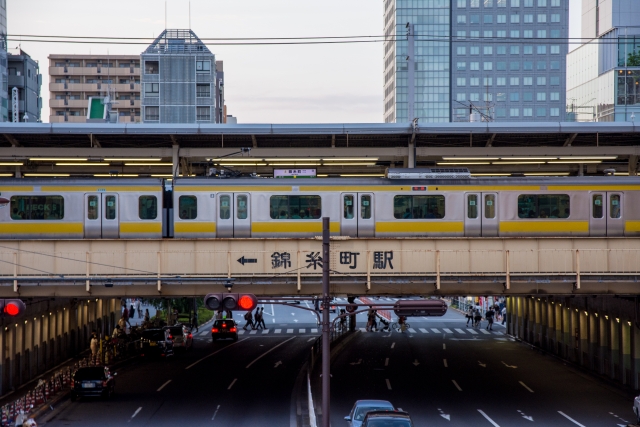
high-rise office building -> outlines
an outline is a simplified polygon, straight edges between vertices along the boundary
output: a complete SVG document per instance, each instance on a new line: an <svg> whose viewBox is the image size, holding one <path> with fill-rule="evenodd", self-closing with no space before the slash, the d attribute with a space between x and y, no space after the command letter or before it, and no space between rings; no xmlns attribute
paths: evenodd
<svg viewBox="0 0 640 427"><path fill-rule="evenodd" d="M192 30L165 30L141 55L143 66L142 80L143 88L142 94L143 122L148 123L224 123L223 76L222 62L216 63L215 56Z"/></svg>
<svg viewBox="0 0 640 427"><path fill-rule="evenodd" d="M469 121L471 106L481 120L510 121L559 121L564 119L566 84L566 61L568 29L568 0L385 0L385 34L388 40L385 44L385 105L384 122L407 122L411 96L408 65L409 49L407 32L413 30L414 96L414 116L425 122Z"/></svg>
<svg viewBox="0 0 640 427"><path fill-rule="evenodd" d="M81 55L49 54L50 123L58 122L85 123L90 116L89 105L89 98L100 99L111 98L111 111L117 115L119 122L129 123L141 121L140 112L140 57L136 55Z"/></svg>
<svg viewBox="0 0 640 427"><path fill-rule="evenodd" d="M586 121L631 121L640 116L640 26L640 2L636 0L582 0L582 16L581 37L585 41L582 46L569 53L567 61L568 65L567 76L567 115L569 120Z"/></svg>

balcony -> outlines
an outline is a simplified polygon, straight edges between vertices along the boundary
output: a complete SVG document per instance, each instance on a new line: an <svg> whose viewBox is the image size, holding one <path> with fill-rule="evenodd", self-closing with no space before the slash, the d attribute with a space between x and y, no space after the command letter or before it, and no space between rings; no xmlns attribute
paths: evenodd
<svg viewBox="0 0 640 427"><path fill-rule="evenodd" d="M84 116L67 116L67 120L65 122L65 117L63 116L51 115L49 118L50 123L86 123L86 117Z"/></svg>
<svg viewBox="0 0 640 427"><path fill-rule="evenodd" d="M8 78L8 84L9 88L15 87L24 88L25 82L25 76L9 75Z"/></svg>
<svg viewBox="0 0 640 427"><path fill-rule="evenodd" d="M71 108L75 109L82 108L87 108L88 104L88 100L71 100L49 99L49 108Z"/></svg>
<svg viewBox="0 0 640 427"><path fill-rule="evenodd" d="M112 76L116 77L121 76L140 76L140 67L131 69L130 67L125 68L113 67L109 68L105 67L66 67L66 73L65 71L65 67L49 67L49 76Z"/></svg>

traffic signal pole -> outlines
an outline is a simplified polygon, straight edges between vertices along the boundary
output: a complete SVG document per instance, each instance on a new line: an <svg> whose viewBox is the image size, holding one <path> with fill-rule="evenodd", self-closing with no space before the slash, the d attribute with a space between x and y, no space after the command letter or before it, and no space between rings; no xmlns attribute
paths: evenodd
<svg viewBox="0 0 640 427"><path fill-rule="evenodd" d="M323 217L323 232L322 236L323 254L322 258L323 262L322 289L323 302L322 331L322 427L330 427L330 305L331 301L330 296L329 276L330 272L330 219L327 217ZM313 408L308 409L313 410Z"/></svg>

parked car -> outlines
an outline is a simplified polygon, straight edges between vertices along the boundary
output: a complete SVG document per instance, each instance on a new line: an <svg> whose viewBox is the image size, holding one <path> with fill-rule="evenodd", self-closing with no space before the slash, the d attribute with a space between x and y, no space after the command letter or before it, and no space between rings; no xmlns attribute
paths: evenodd
<svg viewBox="0 0 640 427"><path fill-rule="evenodd" d="M79 397L102 397L109 398L115 393L115 377L117 373L111 373L108 367L82 367L74 372L71 379L71 400L74 401Z"/></svg>
<svg viewBox="0 0 640 427"><path fill-rule="evenodd" d="M170 334L169 330L157 328L158 329L147 329L142 332L138 348L139 354L144 357L149 357L158 356L165 357L174 355L173 346L173 340L169 338Z"/></svg>
<svg viewBox="0 0 640 427"><path fill-rule="evenodd" d="M238 340L237 323L232 319L224 319L220 320L216 320L212 326L211 333L213 342L219 339L226 339L230 338L236 341Z"/></svg>
<svg viewBox="0 0 640 427"><path fill-rule="evenodd" d="M414 426L408 413L403 411L372 411L367 413L362 423L362 427L414 427Z"/></svg>
<svg viewBox="0 0 640 427"><path fill-rule="evenodd" d="M187 351L192 348L193 337L190 328L183 324L180 325L166 326L162 329L169 330L169 337L167 337L173 341L173 347L174 351L181 350Z"/></svg>
<svg viewBox="0 0 640 427"><path fill-rule="evenodd" d="M366 414L371 411L394 411L395 409L391 402L383 400L357 400L354 405L348 416L344 418L347 421L348 427L361 427L361 426Z"/></svg>

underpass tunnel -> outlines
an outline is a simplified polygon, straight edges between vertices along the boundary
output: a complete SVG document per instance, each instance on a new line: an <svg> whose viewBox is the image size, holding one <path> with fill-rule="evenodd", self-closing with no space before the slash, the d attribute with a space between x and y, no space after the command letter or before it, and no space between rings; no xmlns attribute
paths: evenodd
<svg viewBox="0 0 640 427"><path fill-rule="evenodd" d="M104 299L92 298L86 299L35 298L24 300L27 307L26 313L17 319L2 318L0 341L0 395L4 395L26 383L70 358L78 355L89 348L91 332L95 331L103 336L111 333L120 312L120 300L114 298Z"/></svg>
<svg viewBox="0 0 640 427"><path fill-rule="evenodd" d="M599 375L634 389L640 389L640 325L636 318L638 298L634 297L592 295L594 296L517 296L507 297L507 332L527 343Z"/></svg>

